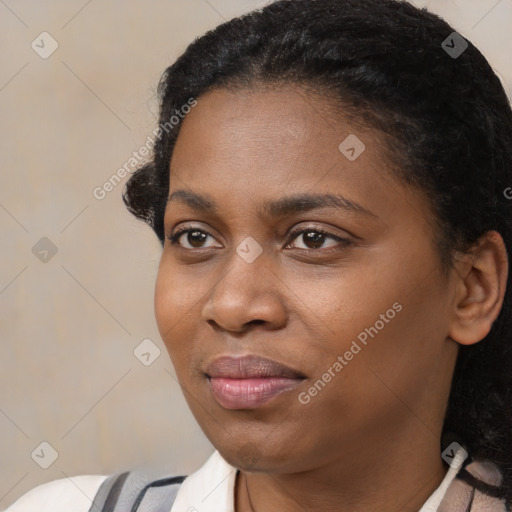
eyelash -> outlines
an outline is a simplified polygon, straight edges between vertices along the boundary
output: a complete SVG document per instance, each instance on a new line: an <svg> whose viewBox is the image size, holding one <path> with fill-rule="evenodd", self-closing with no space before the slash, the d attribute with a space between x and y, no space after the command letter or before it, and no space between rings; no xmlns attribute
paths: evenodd
<svg viewBox="0 0 512 512"><path fill-rule="evenodd" d="M319 233L338 242L342 247L346 247L352 245L352 241L348 239L337 236L318 228L305 228L300 230L290 233L290 241L287 245L301 235L310 232ZM192 227L179 230L172 235L169 235L165 238L169 239L172 245L178 244L178 240L183 234L194 231L195 232L199 232L215 238L208 231ZM300 249L303 250L320 252L326 253L339 250L339 247L331 247L326 249ZM195 249L183 248L186 250L193 250Z"/></svg>

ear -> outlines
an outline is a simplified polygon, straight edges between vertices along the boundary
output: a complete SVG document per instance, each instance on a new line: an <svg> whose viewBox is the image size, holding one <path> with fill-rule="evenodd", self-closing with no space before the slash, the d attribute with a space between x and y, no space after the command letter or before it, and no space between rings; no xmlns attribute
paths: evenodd
<svg viewBox="0 0 512 512"><path fill-rule="evenodd" d="M508 276L508 259L505 244L500 234L495 231L489 231L479 239L475 245L469 252L464 254L456 264L455 289L453 309L453 316L450 322L449 338L463 345L468 345L476 343L484 338L489 332L502 307Z"/></svg>

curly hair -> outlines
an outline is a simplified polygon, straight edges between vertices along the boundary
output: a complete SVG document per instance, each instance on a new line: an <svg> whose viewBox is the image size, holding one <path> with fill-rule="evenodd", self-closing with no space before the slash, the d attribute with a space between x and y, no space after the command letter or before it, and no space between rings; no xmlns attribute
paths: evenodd
<svg viewBox="0 0 512 512"><path fill-rule="evenodd" d="M442 269L450 268L456 251L466 251L488 230L497 230L504 239L508 254L512 254L511 198L504 192L512 185L512 110L502 84L484 56L469 40L465 51L454 59L441 45L455 31L446 21L425 9L419 9L402 0L278 0L266 6L226 22L194 40L183 53L163 74L158 87L160 102L160 126L164 125L182 105L214 88L254 88L266 84L303 85L335 99L344 107L343 114L382 133L386 144L385 151L399 180L421 190L432 206L436 219L436 241ZM501 469L504 478L499 493L509 508L512 501L512 289L510 272L503 306L488 335L479 343L460 347L445 415L441 449L455 437L474 459L491 460ZM165 239L163 219L169 190L169 164L181 124L181 120L156 140L152 160L134 172L123 191L123 200L129 211L150 225L163 245Z"/></svg>

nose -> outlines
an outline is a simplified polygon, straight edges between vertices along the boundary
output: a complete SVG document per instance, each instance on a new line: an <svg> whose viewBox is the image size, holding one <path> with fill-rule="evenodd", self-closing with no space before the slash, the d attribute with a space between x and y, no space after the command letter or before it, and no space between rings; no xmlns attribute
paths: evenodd
<svg viewBox="0 0 512 512"><path fill-rule="evenodd" d="M202 310L202 318L214 328L234 332L244 332L254 325L262 325L264 329L271 330L282 328L286 322L286 308L283 302L283 292L284 284L277 274L277 270L273 268L263 252L256 260L250 263L243 259L239 254L235 252L229 266L224 267L224 272L211 289L209 297Z"/></svg>

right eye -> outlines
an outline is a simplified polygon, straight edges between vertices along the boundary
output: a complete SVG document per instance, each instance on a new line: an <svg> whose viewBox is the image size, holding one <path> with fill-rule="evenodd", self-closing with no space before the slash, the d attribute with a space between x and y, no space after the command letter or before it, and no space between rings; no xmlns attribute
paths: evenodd
<svg viewBox="0 0 512 512"><path fill-rule="evenodd" d="M192 244L200 244L204 242L208 236L213 237L210 233L202 229L191 227L180 229L176 233L167 236L173 246L177 244L181 247L185 249L192 250L195 248L205 248L204 246ZM180 241L184 234L187 234L186 240L190 247L183 246Z"/></svg>

